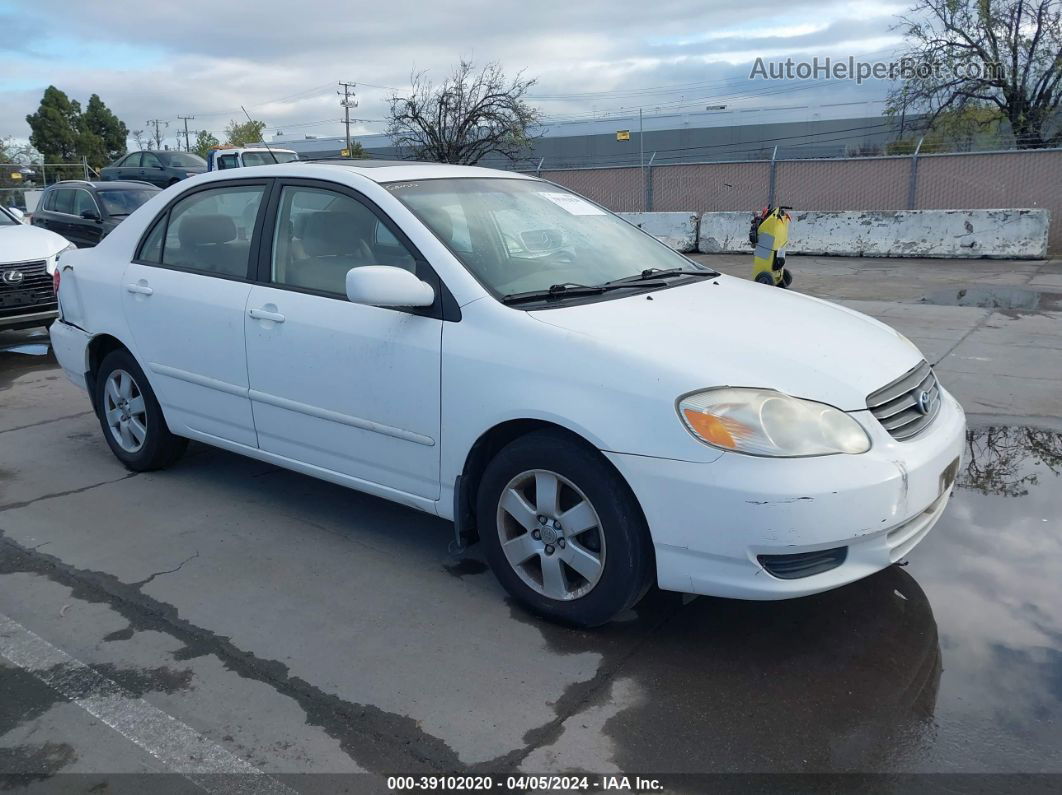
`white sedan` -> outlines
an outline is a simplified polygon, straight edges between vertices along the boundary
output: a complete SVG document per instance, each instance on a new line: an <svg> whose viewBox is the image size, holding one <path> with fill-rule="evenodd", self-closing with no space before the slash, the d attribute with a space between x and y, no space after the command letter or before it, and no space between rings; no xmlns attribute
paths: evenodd
<svg viewBox="0 0 1062 795"><path fill-rule="evenodd" d="M513 173L446 165L349 161L274 165L192 177L150 199L97 247L63 256L59 294L62 315L50 331L56 354L68 377L88 391L113 454L134 471L172 465L190 438L376 495L453 521L462 544L478 538L500 583L529 608L561 622L596 626L634 604L654 582L663 589L749 599L791 598L841 586L898 562L925 536L945 508L964 444L965 414L911 342L878 321L820 300L723 276L680 255L595 204L550 183Z"/></svg>
<svg viewBox="0 0 1062 795"><path fill-rule="evenodd" d="M53 278L57 260L62 252L75 248L68 240L53 232L27 225L20 211L0 207L0 330L49 325L57 316L56 300L53 288Z"/></svg>

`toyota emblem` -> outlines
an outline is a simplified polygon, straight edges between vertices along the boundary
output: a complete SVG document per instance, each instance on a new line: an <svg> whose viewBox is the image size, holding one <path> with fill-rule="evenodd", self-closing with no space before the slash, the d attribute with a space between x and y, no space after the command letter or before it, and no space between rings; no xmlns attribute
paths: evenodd
<svg viewBox="0 0 1062 795"><path fill-rule="evenodd" d="M24 275L21 271L15 270L5 271L2 276L2 280L4 284L13 285L19 285L24 279Z"/></svg>
<svg viewBox="0 0 1062 795"><path fill-rule="evenodd" d="M917 408L923 415L927 415L929 413L931 406L930 401L930 397L927 391L921 391L917 396Z"/></svg>

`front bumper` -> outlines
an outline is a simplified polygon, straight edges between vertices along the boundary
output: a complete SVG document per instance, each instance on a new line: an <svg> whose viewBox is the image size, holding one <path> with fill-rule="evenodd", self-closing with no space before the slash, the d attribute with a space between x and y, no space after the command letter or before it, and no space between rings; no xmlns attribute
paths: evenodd
<svg viewBox="0 0 1062 795"><path fill-rule="evenodd" d="M58 317L58 310L54 308L43 311L33 310L33 307L27 307L27 312L20 314L13 314L8 316L0 317L0 330L14 330L41 326L46 327Z"/></svg>
<svg viewBox="0 0 1062 795"><path fill-rule="evenodd" d="M943 513L952 489L946 471L953 477L965 443L965 414L956 400L943 390L941 410L932 424L915 439L896 442L867 411L852 413L872 438L872 449L865 454L790 459L764 458L728 453L709 464L614 453L605 453L630 484L645 513L654 542L659 586L663 589L726 597L764 600L790 598L824 591L868 576L902 559L922 540ZM757 558L838 549L846 547L843 562L828 570L791 580L773 576Z"/></svg>

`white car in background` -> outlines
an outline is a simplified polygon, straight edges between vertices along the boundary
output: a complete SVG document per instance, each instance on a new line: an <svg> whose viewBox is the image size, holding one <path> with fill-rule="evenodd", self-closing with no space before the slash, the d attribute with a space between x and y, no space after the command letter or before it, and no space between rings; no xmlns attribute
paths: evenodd
<svg viewBox="0 0 1062 795"><path fill-rule="evenodd" d="M62 252L75 248L70 242L58 234L25 224L22 212L0 207L0 330L47 326L57 317L57 306L53 283L53 277L58 257Z"/></svg>
<svg viewBox="0 0 1062 795"><path fill-rule="evenodd" d="M722 275L683 257L606 210L546 181L507 172L447 165L347 161L274 165L193 177L151 199L94 249L64 256L60 269L61 318L50 329L57 358L70 379L89 392L112 452L132 470L158 469L176 461L191 438L452 519L462 542L478 537L499 581L523 604L550 618L578 625L599 625L636 602L653 582L668 590L751 599L793 598L843 585L899 562L926 534L945 509L964 446L965 414L909 340L875 320L827 302Z"/></svg>

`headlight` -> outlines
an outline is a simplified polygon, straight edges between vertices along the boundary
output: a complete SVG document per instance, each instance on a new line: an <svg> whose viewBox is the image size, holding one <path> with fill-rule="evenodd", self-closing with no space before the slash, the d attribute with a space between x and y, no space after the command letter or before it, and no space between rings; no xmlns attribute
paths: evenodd
<svg viewBox="0 0 1062 795"><path fill-rule="evenodd" d="M719 448L753 455L777 457L815 456L841 453L858 454L870 450L870 440L863 428L852 418L836 408L820 403L795 398L774 390L739 388L719 388L687 395L678 401L679 415L690 432L701 441Z"/></svg>

